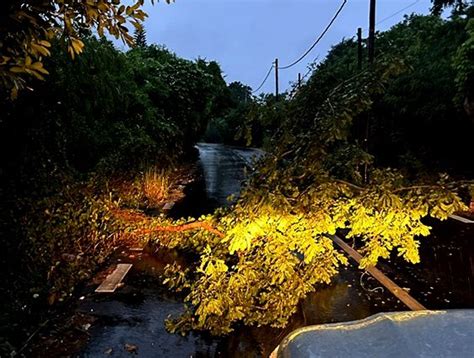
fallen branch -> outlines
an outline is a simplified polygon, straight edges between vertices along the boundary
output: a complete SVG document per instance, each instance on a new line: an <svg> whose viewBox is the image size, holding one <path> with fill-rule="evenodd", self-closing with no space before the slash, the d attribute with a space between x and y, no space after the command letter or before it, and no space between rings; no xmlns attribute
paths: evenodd
<svg viewBox="0 0 474 358"><path fill-rule="evenodd" d="M11 357L14 357L21 354L24 349L28 346L30 342L37 333L45 326L49 323L49 319L48 319L40 325L37 328L28 338L23 345L17 352L13 352L11 353Z"/></svg>
<svg viewBox="0 0 474 358"><path fill-rule="evenodd" d="M437 184L418 185L396 188L393 189L393 193L396 193L406 191L421 189L440 189L449 190L457 186L470 185L474 185L474 180L463 180L459 181L455 181L443 184L435 183ZM357 191L361 191L369 189L369 187L364 188L356 185L347 181L342 180L338 179L335 179L336 182L347 186Z"/></svg>
<svg viewBox="0 0 474 358"><path fill-rule="evenodd" d="M211 225L205 222L192 222L186 224L174 226L161 226L155 227L151 229L143 229L133 232L133 234L140 235L145 235L157 232L180 232L198 229L202 229L212 233L224 239L225 234L211 226Z"/></svg>

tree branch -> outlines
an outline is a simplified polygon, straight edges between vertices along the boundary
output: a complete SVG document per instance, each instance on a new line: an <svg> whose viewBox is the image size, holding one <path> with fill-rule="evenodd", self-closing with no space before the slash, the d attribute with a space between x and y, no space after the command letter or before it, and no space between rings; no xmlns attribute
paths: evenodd
<svg viewBox="0 0 474 358"><path fill-rule="evenodd" d="M337 179L335 181L338 183L346 185L352 188L353 189L360 191L366 190L366 188L361 187L346 181Z"/></svg>
<svg viewBox="0 0 474 358"><path fill-rule="evenodd" d="M151 229L143 229L135 231L133 234L142 235L150 234L156 232L180 232L199 229L202 229L212 233L224 239L225 234L211 226L211 225L205 222L192 222L186 224L174 226L163 226L155 227Z"/></svg>

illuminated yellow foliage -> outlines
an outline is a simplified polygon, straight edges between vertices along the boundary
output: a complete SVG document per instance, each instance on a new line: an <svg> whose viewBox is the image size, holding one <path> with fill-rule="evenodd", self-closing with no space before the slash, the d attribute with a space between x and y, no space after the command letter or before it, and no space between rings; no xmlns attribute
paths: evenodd
<svg viewBox="0 0 474 358"><path fill-rule="evenodd" d="M13 91L11 96L15 97L18 91L26 85L28 76L33 76L42 80L44 75L49 73L43 68L43 58L50 56L51 41L56 38L63 40L67 44L68 52L73 59L83 51L84 44L80 39L80 34L87 30L96 30L101 37L106 31L111 35L122 40L130 46L133 42L133 38L129 33L128 25L131 24L136 29L140 28L147 15L142 9L145 0L138 0L127 6L120 0L109 1L103 0L72 1L67 0L29 0L25 1L11 1L7 8L9 13L2 17L3 22L0 26L0 31L2 40L0 44L0 85Z"/></svg>
<svg viewBox="0 0 474 358"><path fill-rule="evenodd" d="M466 208L456 195L441 185L407 188L395 185L385 179L378 179L374 174L374 182L364 188L337 181L328 181L313 185L301 195L287 195L285 199L273 192L261 191L257 194L250 186L233 209L200 219L211 222L226 234L222 239L205 231L175 235L167 241L159 238L161 244L170 247L195 250L200 256L200 264L195 271L169 267L166 280L173 289L185 285L190 290L186 300L190 305L186 314L167 325L171 331L193 329L210 331L214 334L225 334L231 332L234 323L240 321L248 325L269 325L283 328L296 309L298 302L317 288L317 284L328 284L337 273L341 264L347 264L347 259L336 250L329 236L335 234L337 230L344 229L348 238L355 238L364 256L360 267L375 265L380 258L389 258L393 250L410 263L419 263L418 238L429 235L431 228L423 223L422 219L427 216L443 219L452 213ZM181 281L181 285L176 285L175 281Z"/></svg>
<svg viewBox="0 0 474 358"><path fill-rule="evenodd" d="M376 264L381 257L387 259L396 253L409 263L419 262L419 247L421 238L428 235L431 229L423 220L428 217L443 220L453 213L467 209L456 193L458 186L443 174L438 181L412 183L396 170L369 168L365 182L360 169L371 163L371 156L348 143L352 119L370 108L372 95L383 93L383 84L390 76L398 74L401 66L396 62L390 62L367 73L363 73L352 83L342 83L334 89L318 110L313 123L307 123L303 131L294 118L284 122L273 142L273 151L261 160L236 204L230 209L199 219L213 225L223 233L223 237L204 231L176 235L171 238L154 237L160 245L193 251L199 258L198 269L186 271L170 266L164 279L173 284L185 278L188 312L166 326L172 331L208 330L215 334L225 334L232 331L234 323L240 322L247 325L284 327L300 301L321 284L328 284L347 260L336 248L329 237L339 231L354 243L363 256L360 264L362 268ZM347 162L338 162L331 152L338 146L348 150L349 170L333 171L334 162L339 168L347 166Z"/></svg>

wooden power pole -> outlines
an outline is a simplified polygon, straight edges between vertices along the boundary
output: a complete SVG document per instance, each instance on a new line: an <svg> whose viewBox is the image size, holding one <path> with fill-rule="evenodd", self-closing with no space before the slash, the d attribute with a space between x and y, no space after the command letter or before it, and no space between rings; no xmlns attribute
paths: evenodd
<svg viewBox="0 0 474 358"><path fill-rule="evenodd" d="M279 94L279 65L278 58L276 58L275 61L275 92L276 100L278 100Z"/></svg>
<svg viewBox="0 0 474 358"><path fill-rule="evenodd" d="M369 27L368 48L368 58L369 64L373 64L375 56L375 30L376 8L376 0L370 0L369 19Z"/></svg>
<svg viewBox="0 0 474 358"><path fill-rule="evenodd" d="M369 66L373 66L375 55L375 32L376 10L376 0L370 0L369 17L369 25L368 48L368 60ZM366 121L364 139L364 148L365 152L369 153L369 144L370 124L370 120L371 114L368 112ZM367 183L368 181L368 167L365 163L364 170L364 182Z"/></svg>
<svg viewBox="0 0 474 358"><path fill-rule="evenodd" d="M362 47L362 28L359 27L357 31L357 35L358 51L358 62L357 62L359 72L362 68L362 58L363 54Z"/></svg>

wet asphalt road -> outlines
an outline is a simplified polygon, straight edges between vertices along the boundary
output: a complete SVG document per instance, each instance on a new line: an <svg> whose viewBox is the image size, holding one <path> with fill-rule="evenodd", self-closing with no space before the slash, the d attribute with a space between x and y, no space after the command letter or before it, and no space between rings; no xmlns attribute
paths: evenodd
<svg viewBox="0 0 474 358"><path fill-rule="evenodd" d="M204 357L227 356L228 339L213 338L203 334L191 334L184 337L177 334L169 334L164 327L164 320L170 316L177 316L184 311L182 299L171 294L159 284L158 277L167 263L172 263L176 258L173 253L155 254L151 253L135 254L131 256L125 251L118 260L133 263L133 268L126 278L124 287L110 295L89 294L80 305L79 312L93 315L99 318L90 330L91 338L80 356L85 357L102 357L110 355L114 357L130 357L130 353L124 348L127 344L138 348L134 354L140 357ZM203 180L194 184L190 189L185 202L177 205L173 211L173 216L197 216L211 211L218 206L229 205L227 199L231 194L238 195L245 176L246 167L250 165L253 157L259 154L258 150L233 149L226 146L207 144L198 145L200 157L198 164Z"/></svg>
<svg viewBox="0 0 474 358"><path fill-rule="evenodd" d="M125 280L125 286L109 296L91 294L80 304L79 311L97 316L98 320L89 331L91 337L80 357L130 357L131 353L124 349L126 344L137 346L137 351L131 354L141 357L250 357L267 356L287 333L305 325L347 321L364 318L379 312L407 310L407 308L369 276L364 274L353 265L343 269L330 285L319 288L316 293L308 295L285 330L265 328L242 328L225 338L215 338L202 334L191 334L185 337L166 332L163 321L170 315L177 315L183 311L182 299L171 294L158 283L157 276L167 263L171 263L177 258L171 253L145 253L138 255L123 254L121 260L135 265ZM431 309L456 308L474 308L473 291L474 264L472 239L474 235L474 226L467 227L457 223L448 222L437 224L433 236L422 241L422 264L412 265L397 261L380 265L382 270L400 286L410 288L410 294ZM174 216L197 216L223 205L228 205L227 196L238 193L252 156L261 154L257 151L245 150L211 144L200 144L198 148L200 153L199 165L204 179L192 186L185 202L175 208Z"/></svg>

